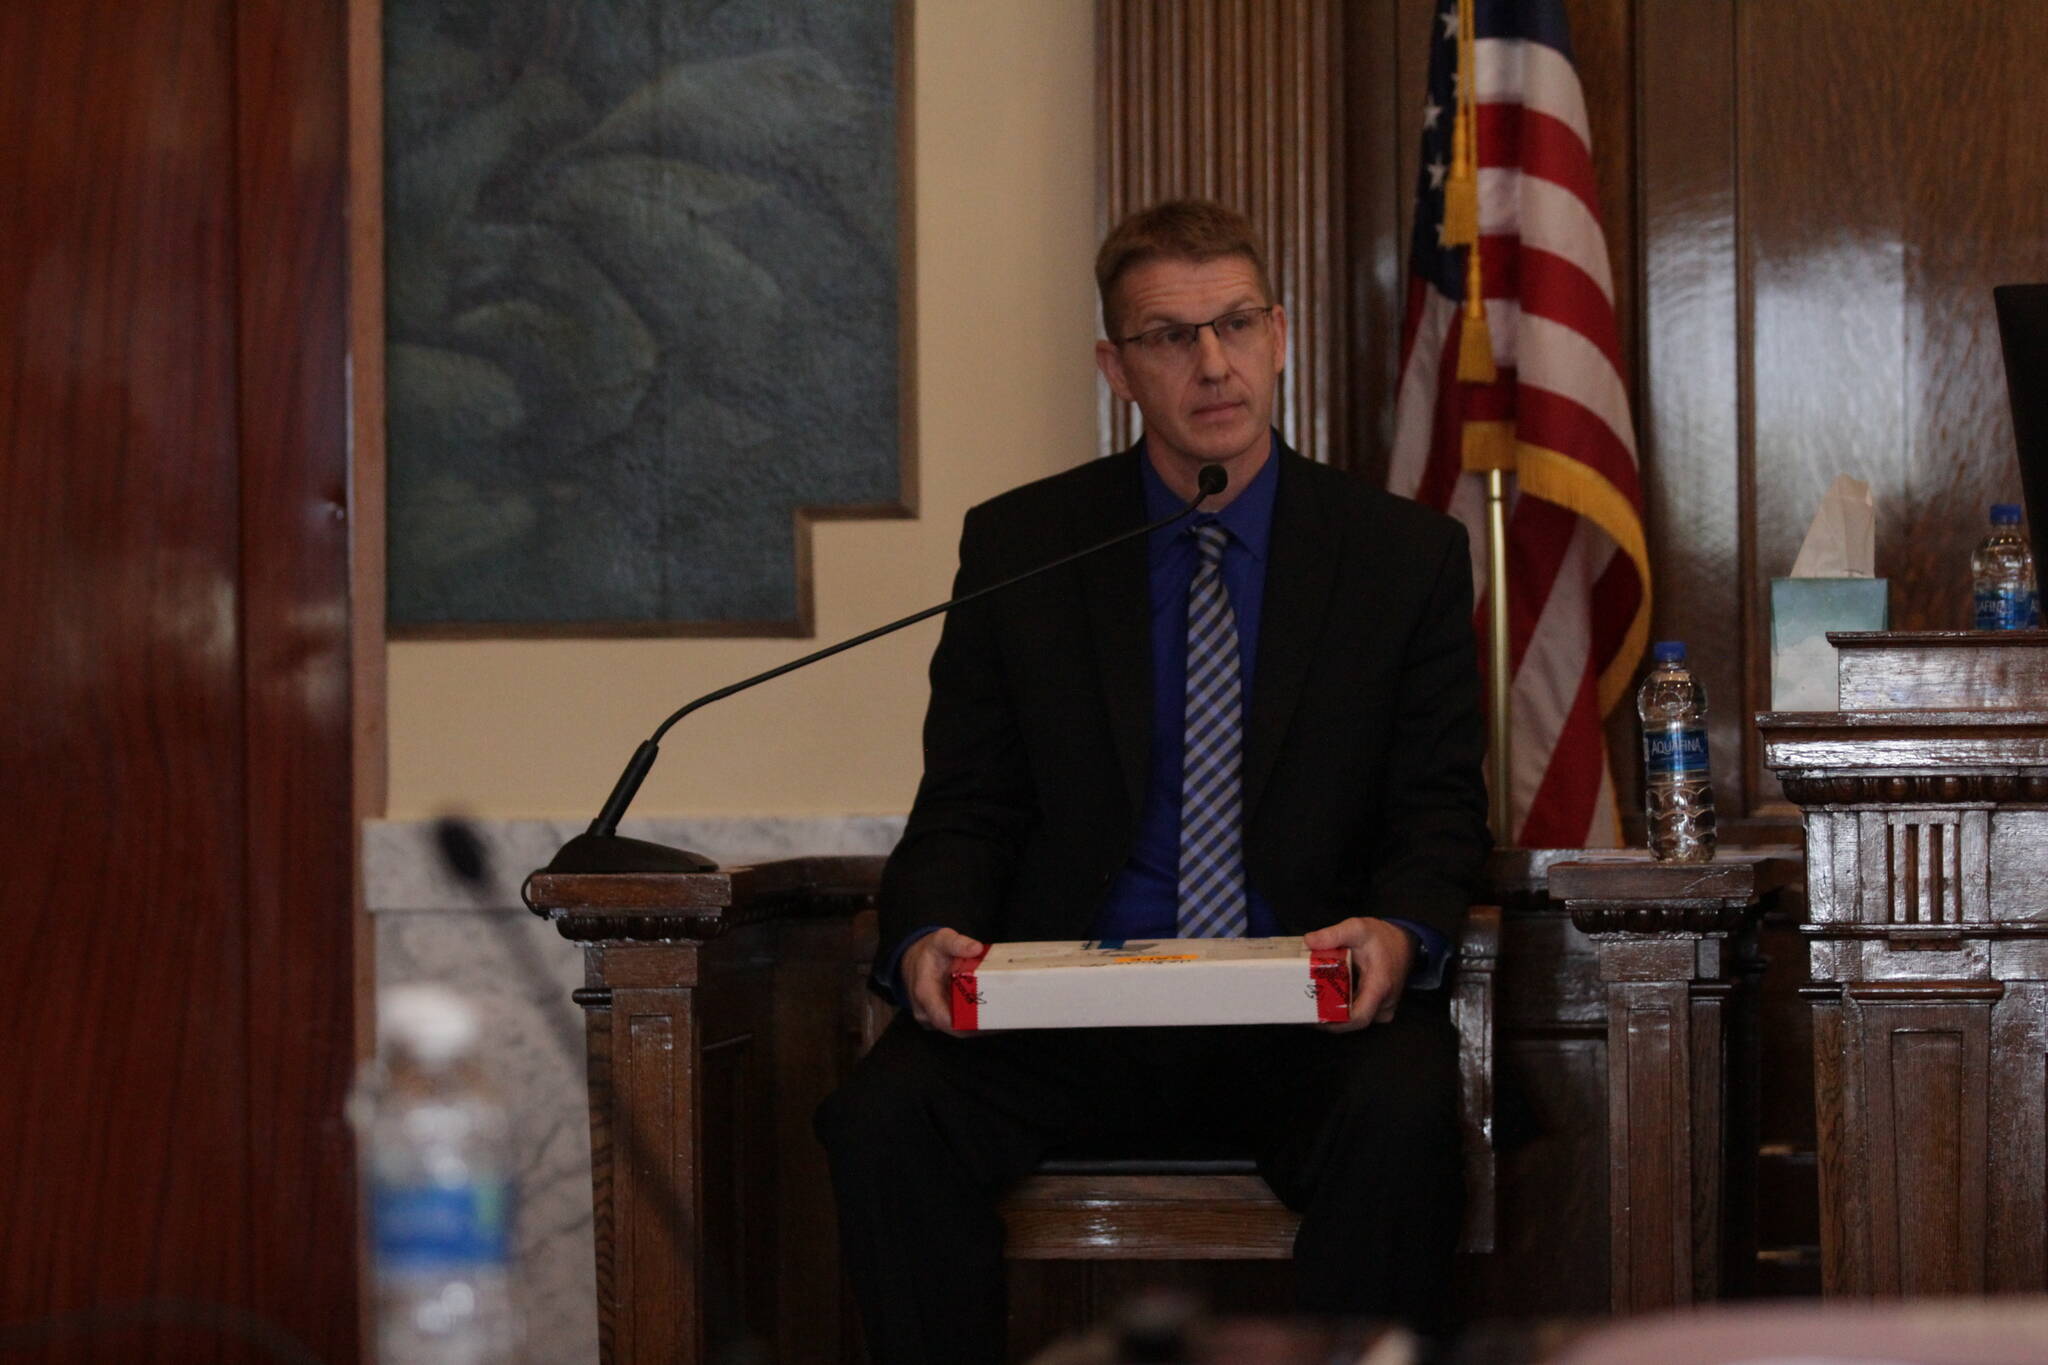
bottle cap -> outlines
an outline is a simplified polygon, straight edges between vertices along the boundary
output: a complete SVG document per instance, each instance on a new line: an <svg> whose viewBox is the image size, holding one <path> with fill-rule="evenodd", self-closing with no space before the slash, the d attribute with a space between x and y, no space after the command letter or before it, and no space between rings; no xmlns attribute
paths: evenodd
<svg viewBox="0 0 2048 1365"><path fill-rule="evenodd" d="M2011 503L1996 503L1991 506L1990 513L1992 525L2018 525L2022 518L2022 509L2020 505Z"/></svg>
<svg viewBox="0 0 2048 1365"><path fill-rule="evenodd" d="M412 984L393 987L381 993L378 1008L380 1040L387 1046L405 1047L430 1066L444 1064L472 1049L480 1032L475 1009L465 997L445 987L427 984Z"/></svg>
<svg viewBox="0 0 2048 1365"><path fill-rule="evenodd" d="M1680 663L1686 661L1686 645L1680 641L1661 641L1653 645L1653 658L1657 664Z"/></svg>

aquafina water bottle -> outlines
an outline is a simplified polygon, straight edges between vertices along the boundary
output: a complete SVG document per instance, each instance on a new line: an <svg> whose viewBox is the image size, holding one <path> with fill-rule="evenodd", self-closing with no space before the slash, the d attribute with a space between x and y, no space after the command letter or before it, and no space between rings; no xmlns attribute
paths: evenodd
<svg viewBox="0 0 2048 1365"><path fill-rule="evenodd" d="M1637 692L1637 706L1643 729L1645 768L1644 797L1650 850L1659 861L1704 862L1713 859L1716 845L1715 812L1708 756L1705 692L1687 667L1684 643L1671 641L1654 645L1655 666Z"/></svg>
<svg viewBox="0 0 2048 1365"><path fill-rule="evenodd" d="M2021 510L2017 504L2002 503L1991 506L1991 532L1976 548L1972 555L1973 623L1977 630L2035 629L2039 624L2034 564L2027 542L2020 532Z"/></svg>
<svg viewBox="0 0 2048 1365"><path fill-rule="evenodd" d="M384 991L379 1008L379 1052L350 1100L361 1153L376 1296L376 1359L380 1365L499 1365L516 1360L521 1335L510 1283L510 1207L511 1130L506 1110L475 1058L479 1027L473 1005L456 993L433 986L400 986Z"/></svg>

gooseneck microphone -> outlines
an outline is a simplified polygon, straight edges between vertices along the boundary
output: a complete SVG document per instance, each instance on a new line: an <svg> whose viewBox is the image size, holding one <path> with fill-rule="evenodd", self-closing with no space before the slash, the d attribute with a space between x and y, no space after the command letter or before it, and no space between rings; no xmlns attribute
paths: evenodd
<svg viewBox="0 0 2048 1365"><path fill-rule="evenodd" d="M1204 465L1198 474L1196 497L1174 513L1023 572L904 617L698 697L674 712L637 748L588 831L567 841L544 871L554 873L714 872L718 864L698 854L616 834L617 827L659 753L659 743L668 730L689 714L712 703L922 621L1170 525L1194 513L1203 502L1225 490L1228 474L1217 465Z"/></svg>

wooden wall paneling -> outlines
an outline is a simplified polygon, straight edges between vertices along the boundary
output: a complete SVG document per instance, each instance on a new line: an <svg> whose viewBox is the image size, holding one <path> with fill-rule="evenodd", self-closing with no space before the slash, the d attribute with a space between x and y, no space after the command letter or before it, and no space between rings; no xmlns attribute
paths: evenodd
<svg viewBox="0 0 2048 1365"><path fill-rule="evenodd" d="M1348 466L1369 484L1383 486L1393 439L1393 394L1397 383L1408 243L1402 229L1401 164L1402 106L1414 100L1405 90L1422 79L1405 80L1402 45L1396 39L1396 0L1360 0L1339 7L1342 88L1338 104L1340 152L1344 173L1330 191L1342 199L1343 250L1338 269L1343 279L1343 328L1349 352L1346 386L1333 392L1333 401L1341 405L1351 458Z"/></svg>
<svg viewBox="0 0 2048 1365"><path fill-rule="evenodd" d="M0 1146L14 1157L0 1189L0 1346L19 1344L21 1324L79 1312L74 1359L245 1359L256 1351L250 1331L281 1331L327 1359L356 1352L355 1197L339 1101L353 1061L349 703L343 319L340 7L150 0L146 3L16 4L0 12L0 308L16 321L0 363L0 685L10 704L0 749L9 812L0 847L22 952L4 989L9 1047L0 1086Z"/></svg>
<svg viewBox="0 0 2048 1365"><path fill-rule="evenodd" d="M1607 242L1613 281L1622 376L1634 409L1640 402L1636 340L1639 319L1638 136L1639 105L1637 47L1638 0L1565 0L1564 7L1571 32L1574 60L1585 97L1597 187L1599 213Z"/></svg>
<svg viewBox="0 0 2048 1365"><path fill-rule="evenodd" d="M1290 360L1281 382L1278 421L1287 439L1313 458L1345 464L1352 444L1337 395L1348 385L1350 347L1340 269L1347 242L1342 223L1342 142L1337 115L1342 87L1342 32L1332 0L1183 0L1100 0L1098 11L1098 81L1101 227L1105 231L1131 211L1171 197L1212 196L1246 213L1265 241L1275 291L1290 320ZM1136 416L1104 392L1101 411L1105 437L1115 447L1136 437Z"/></svg>
<svg viewBox="0 0 2048 1365"><path fill-rule="evenodd" d="M0 392L0 692L7 698L0 766L7 816L0 829L10 934L0 1015L9 1042L0 1061L0 1228L0 1326L170 1294L204 1304L244 1301L251 1272L238 1236L253 1211L248 1173L238 1142L189 1143L178 1133L238 1134L246 1117L245 942L237 911L243 890L236 439L231 8L217 1L0 6L0 235L0 316L9 319ZM213 1333L142 1328L93 1334L82 1353L138 1360L219 1350Z"/></svg>
<svg viewBox="0 0 2048 1365"><path fill-rule="evenodd" d="M1398 118L1396 182L1388 190L1395 198L1400 218L1398 284L1404 308L1407 275L1407 253L1416 205L1416 184L1420 171L1420 148L1423 98L1426 86L1431 34L1436 6L1433 0L1397 0L1392 37L1396 47L1398 88L1395 93Z"/></svg>
<svg viewBox="0 0 2048 1365"><path fill-rule="evenodd" d="M1988 289L2007 280L2048 278L2048 236L2014 226L2036 221L2048 154L2025 130L2048 116L2048 95L2028 59L2048 37L2048 12L2037 6L1921 5L1899 0L1855 6L1806 3L1743 6L1740 27L1744 284L1752 299L1756 534L1752 560L1749 709L1766 709L1765 579L1788 569L1819 495L1837 472L1870 479L1878 506L1878 571L1892 579L1892 626L1913 630L1964 625L1969 547L1981 536L1987 504L2019 491ZM1787 43L1816 47L1817 63L1795 60Z"/></svg>
<svg viewBox="0 0 2048 1365"><path fill-rule="evenodd" d="M1746 478L1738 279L1735 10L1731 5L1652 4L1639 6L1637 66L1641 248L1639 430L1655 591L1653 634L1688 641L1693 665L1708 690L1717 800L1724 814L1743 814L1751 807L1745 776L1752 771L1744 644L1752 637L1740 613L1753 598L1741 570L1747 561ZM1618 780L1639 793L1640 743L1632 714L1612 729Z"/></svg>
<svg viewBox="0 0 2048 1365"><path fill-rule="evenodd" d="M353 1346L357 1327L353 1293L309 1294L308 1285L352 1286L358 1272L354 1149L342 1111L355 1060L355 804L349 776L352 756L347 293L345 206L347 177L346 0L247 0L235 7L236 204L243 659L246 877L242 911L247 927L248 1056L267 1060L289 1039L293 1064L252 1066L244 1157L268 1215L250 1225L251 1303L259 1312L337 1350Z"/></svg>
<svg viewBox="0 0 2048 1365"><path fill-rule="evenodd" d="M1794 5L1742 7L1738 21L1743 287L1750 318L1747 364L1752 406L1750 503L1754 516L1747 609L1754 618L1770 577L1787 573L1818 499L1839 472L1869 478L1879 499L1891 504L1904 487L1907 408L1905 333L1905 142L1899 105L1898 55L1887 39L1893 6ZM1769 708L1766 616L1747 633L1746 711ZM1813 60L1796 61L1782 45L1796 35ZM1751 791L1768 796L1767 778L1759 774ZM1828 40L1815 43L1816 24L1824 25Z"/></svg>
<svg viewBox="0 0 2048 1365"><path fill-rule="evenodd" d="M388 737L386 696L385 443L382 6L381 0L348 0L347 72L348 88L347 255L350 404L350 592L352 628L350 690L354 744L352 761L359 866L361 822L387 813ZM374 1048L375 941L360 894L355 905L356 948L356 1054L366 1058Z"/></svg>

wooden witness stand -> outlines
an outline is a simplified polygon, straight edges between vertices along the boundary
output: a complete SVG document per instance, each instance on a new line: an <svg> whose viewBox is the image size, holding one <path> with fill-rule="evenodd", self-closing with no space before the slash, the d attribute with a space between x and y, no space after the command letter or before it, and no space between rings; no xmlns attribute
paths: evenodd
<svg viewBox="0 0 2048 1365"><path fill-rule="evenodd" d="M600 1359L610 1365L706 1361L718 1346L750 1338L772 1344L772 1359L820 1362L851 1358L857 1326L843 1304L829 1180L810 1115L858 1054L873 1027L859 981L873 936L871 905L881 858L802 858L708 874L535 875L527 883L528 904L585 949L586 983L573 997L585 1008Z"/></svg>
<svg viewBox="0 0 2048 1365"><path fill-rule="evenodd" d="M776 1360L859 1360L858 1325L842 1294L829 1177L809 1124L814 1109L886 1023L890 1010L864 987L876 935L871 907L882 859L827 856L700 874L533 875L527 901L586 951L586 985L574 995L586 1012L600 1355L605 1362L700 1362L732 1340L772 1341ZM1265 1260L1289 1256L1297 1217L1270 1193L1247 1160L1130 1169L1131 1163L1050 1163L1005 1201L1010 1256L1028 1260ZM1500 912L1483 906L1471 914L1461 946L1452 1006L1461 1041L1468 1207L1462 1245L1477 1252L1492 1249L1492 978Z"/></svg>
<svg viewBox="0 0 2048 1365"><path fill-rule="evenodd" d="M880 858L805 858L701 875L534 875L528 903L586 951L587 979L575 998L586 1009L600 1350L604 1362L703 1362L721 1345L751 1337L787 1361L861 1360L857 1321L841 1287L829 1182L810 1116L886 1020L888 1009L865 989ZM1629 1310L1712 1299L1755 1244L1741 1213L1745 1163L1723 1159L1746 1139L1743 1099L1753 1081L1736 944L1759 903L1797 872L1796 858L1724 861L1709 876L1635 863L1556 864L1549 874L1575 896L1568 909L1596 946L1608 1004L1612 1306ZM1016 1260L1269 1260L1289 1255L1295 1220L1245 1163L1150 1172L1047 1164L1004 1203L1010 1255ZM1521 1256L1557 1250L1540 1228L1499 1229L1493 1110L1500 911L1478 908L1461 943L1453 1006L1462 1044L1468 1202L1463 1251L1488 1254L1509 1233ZM1542 1222L1556 1206L1553 1185L1598 1175L1549 1170L1509 1203ZM1534 1265L1496 1268L1511 1279L1545 1272Z"/></svg>

